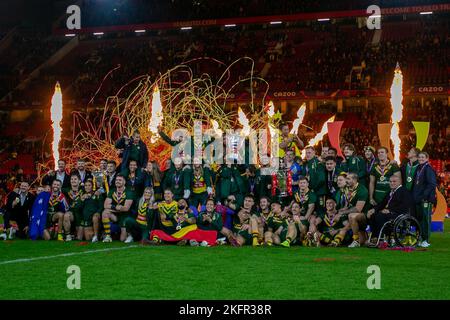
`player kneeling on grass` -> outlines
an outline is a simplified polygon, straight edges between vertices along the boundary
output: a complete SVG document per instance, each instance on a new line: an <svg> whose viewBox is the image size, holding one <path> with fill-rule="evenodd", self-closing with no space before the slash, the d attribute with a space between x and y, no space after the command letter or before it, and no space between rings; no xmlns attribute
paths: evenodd
<svg viewBox="0 0 450 320"><path fill-rule="evenodd" d="M280 245L286 247L290 247L290 243L296 238L297 233L294 221L289 221L288 217L288 213L289 208L287 206L283 211L280 202L274 202L271 206L271 215L268 220L268 230L265 234L265 241L268 246L273 244Z"/></svg>
<svg viewBox="0 0 450 320"><path fill-rule="evenodd" d="M64 214L69 210L68 204L64 195L61 191L62 182L59 180L53 180L51 188L51 194L47 211L46 226L43 235L45 240L49 240L52 238L51 235L50 230L56 222L58 224L57 228L53 229L57 232L57 241L63 241L62 227Z"/></svg>
<svg viewBox="0 0 450 320"><path fill-rule="evenodd" d="M130 216L130 209L133 202L133 193L125 188L126 179L123 175L120 174L116 176L115 185L116 189L109 192L106 198L104 204L104 210L102 214L102 222L104 227L105 233L105 238L102 242L112 242L111 233L111 229L110 222L118 223L121 229L120 237L120 241L125 241L127 236L126 228L125 227L124 222L127 217Z"/></svg>
<svg viewBox="0 0 450 320"><path fill-rule="evenodd" d="M65 241L71 241L72 239L71 231L72 227L72 223L75 223L76 229L77 239L81 240L83 236L82 219L82 202L81 197L83 193L80 186L81 180L77 174L72 174L70 178L70 182L71 186L69 190L64 193L69 205L69 211L65 213L63 219L63 223L65 234Z"/></svg>
<svg viewBox="0 0 450 320"><path fill-rule="evenodd" d="M94 193L93 188L93 184L92 180L87 180L84 185L85 191L81 197L82 205L82 215L83 219L82 226L84 237L87 241L98 242L100 219L100 214L103 210L103 205L104 201L102 196L97 193Z"/></svg>
<svg viewBox="0 0 450 320"><path fill-rule="evenodd" d="M139 201L138 205L137 216L136 218L131 217L127 217L124 222L128 235L127 240L126 238L125 243L130 243L136 240L141 240L144 242L148 240L150 231L154 224L154 217L155 215L153 210L154 200L154 195L153 188L147 186L144 191L143 195Z"/></svg>
<svg viewBox="0 0 450 320"><path fill-rule="evenodd" d="M234 215L233 228L233 232L235 235L236 242L235 245L241 246L247 244L252 244L251 223L251 218L254 213L253 211L254 203L254 199L252 195L247 195L244 199L244 203L238 213ZM255 234L252 236L257 238L259 234Z"/></svg>
<svg viewBox="0 0 450 320"><path fill-rule="evenodd" d="M225 238L226 237L231 244L235 241L232 231L227 228L223 226L222 215L215 211L215 203L213 199L208 199L206 202L205 211L200 212L197 219L197 226L202 230L215 230L218 232L218 236L217 243L220 244L225 244ZM203 241L200 245L204 246L208 245L207 241ZM225 236L223 238L221 235Z"/></svg>
<svg viewBox="0 0 450 320"><path fill-rule="evenodd" d="M323 218L318 218L316 219L314 228L316 229L314 236L315 239L318 239L317 246L320 246L320 244L336 247L342 243L344 239L348 241L350 238L347 227L348 221L344 217L346 216L339 215L336 209L336 202L333 198L326 199L326 212Z"/></svg>
<svg viewBox="0 0 450 320"><path fill-rule="evenodd" d="M269 198L265 196L260 198L259 208L260 210L255 213L251 218L250 223L251 221L251 227L253 239L253 246L258 246L264 243L264 235L268 228L267 223L269 217L271 213L270 209L271 203Z"/></svg>

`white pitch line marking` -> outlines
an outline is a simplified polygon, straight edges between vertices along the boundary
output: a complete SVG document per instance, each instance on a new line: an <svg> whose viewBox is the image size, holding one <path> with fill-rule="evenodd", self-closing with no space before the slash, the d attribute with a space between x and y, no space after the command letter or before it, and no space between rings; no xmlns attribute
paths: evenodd
<svg viewBox="0 0 450 320"><path fill-rule="evenodd" d="M39 260L53 259L54 258L65 257L84 254L92 253L105 252L112 251L129 249L130 248L134 248L139 247L136 245L133 245L125 247L109 248L94 250L85 251L77 252L73 252L56 255L50 256L46 256L30 258L25 258L13 260L4 261L0 261L0 265L1 265L24 262L29 262Z"/></svg>

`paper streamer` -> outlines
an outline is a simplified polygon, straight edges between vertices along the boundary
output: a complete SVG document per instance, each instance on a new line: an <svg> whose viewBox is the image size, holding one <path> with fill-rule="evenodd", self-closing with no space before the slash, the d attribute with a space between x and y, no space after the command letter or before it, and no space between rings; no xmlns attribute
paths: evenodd
<svg viewBox="0 0 450 320"><path fill-rule="evenodd" d="M393 124L391 123L380 123L382 124L378 124L378 135L380 142L380 146L386 147L388 150L388 156L390 160L394 159L394 156L391 150L390 143L390 137L391 129Z"/></svg>
<svg viewBox="0 0 450 320"><path fill-rule="evenodd" d="M344 121L335 121L333 122L329 122L327 123L328 131L328 136L331 146L337 150L337 155L343 158L344 158L344 156L341 150L340 145L340 132Z"/></svg>
<svg viewBox="0 0 450 320"><path fill-rule="evenodd" d="M426 144L429 133L430 126L430 122L426 122L412 121L412 123L415 129L416 135L416 148L422 150Z"/></svg>

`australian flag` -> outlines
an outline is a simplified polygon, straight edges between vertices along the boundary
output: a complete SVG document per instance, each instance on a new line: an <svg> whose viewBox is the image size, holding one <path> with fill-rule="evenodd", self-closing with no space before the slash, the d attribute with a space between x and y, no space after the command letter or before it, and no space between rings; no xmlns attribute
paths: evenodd
<svg viewBox="0 0 450 320"><path fill-rule="evenodd" d="M49 205L49 201L51 194L50 192L41 192L36 198L32 207L30 224L29 231L29 235L32 240L35 240L43 236L43 232L46 226L47 211Z"/></svg>

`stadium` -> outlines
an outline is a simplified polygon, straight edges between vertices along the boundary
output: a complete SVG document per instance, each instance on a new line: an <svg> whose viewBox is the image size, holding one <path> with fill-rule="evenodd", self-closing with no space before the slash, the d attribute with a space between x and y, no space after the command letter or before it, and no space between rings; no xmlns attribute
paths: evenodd
<svg viewBox="0 0 450 320"><path fill-rule="evenodd" d="M4 0L0 4L0 273L4 276L0 290L0 300L440 300L450 300L450 221L448 217L450 202L450 34L450 2L443 0L343 0L339 1L189 0Z"/></svg>

